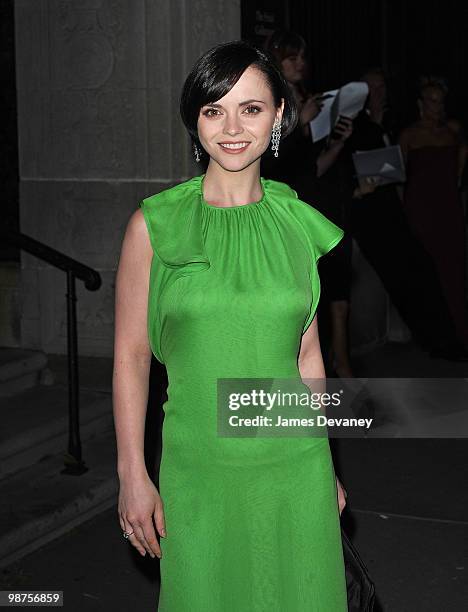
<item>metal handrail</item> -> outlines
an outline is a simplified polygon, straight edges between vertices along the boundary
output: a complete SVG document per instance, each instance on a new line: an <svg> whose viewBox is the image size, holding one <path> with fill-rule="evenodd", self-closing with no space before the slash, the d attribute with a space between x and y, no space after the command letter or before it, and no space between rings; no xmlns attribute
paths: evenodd
<svg viewBox="0 0 468 612"><path fill-rule="evenodd" d="M95 291L99 289L102 283L100 274L95 270L40 242L24 234L10 230L2 233L1 239L19 248L65 272L67 276L67 344L68 366L68 411L69 415L68 450L64 457L65 468L60 473L72 475L81 475L90 469L85 465L82 457L79 416L79 382L76 307L76 278L83 281L86 288L91 291Z"/></svg>
<svg viewBox="0 0 468 612"><path fill-rule="evenodd" d="M66 272L72 271L75 277L83 281L87 289L91 291L99 289L101 285L101 278L98 272L87 266L53 248L22 233L12 231L5 233L4 237L7 241L54 266Z"/></svg>

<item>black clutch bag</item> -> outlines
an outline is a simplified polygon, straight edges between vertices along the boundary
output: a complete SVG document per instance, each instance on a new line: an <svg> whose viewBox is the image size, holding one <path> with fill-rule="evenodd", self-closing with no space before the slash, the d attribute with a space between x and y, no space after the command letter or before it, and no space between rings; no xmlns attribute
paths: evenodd
<svg viewBox="0 0 468 612"><path fill-rule="evenodd" d="M348 606L348 612L372 612L374 608L375 598L375 587L362 560L343 529L341 529L345 569L347 590Z"/></svg>

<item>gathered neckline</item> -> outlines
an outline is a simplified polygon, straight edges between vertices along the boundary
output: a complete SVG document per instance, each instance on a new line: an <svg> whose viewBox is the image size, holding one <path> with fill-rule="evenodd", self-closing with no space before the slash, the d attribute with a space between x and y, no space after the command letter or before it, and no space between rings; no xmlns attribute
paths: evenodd
<svg viewBox="0 0 468 612"><path fill-rule="evenodd" d="M205 173L199 177L199 192L201 203L203 207L211 210L215 210L226 211L233 210L250 209L253 207L260 207L266 200L266 180L262 177L260 177L261 186L262 190L262 196L259 200L255 202L251 202L244 204L225 207L210 204L205 200L203 192L203 182L205 177Z"/></svg>

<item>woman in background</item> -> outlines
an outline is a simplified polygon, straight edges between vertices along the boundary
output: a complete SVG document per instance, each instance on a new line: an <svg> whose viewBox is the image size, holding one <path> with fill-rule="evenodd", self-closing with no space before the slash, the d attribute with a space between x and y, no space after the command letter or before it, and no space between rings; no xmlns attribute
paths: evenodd
<svg viewBox="0 0 468 612"><path fill-rule="evenodd" d="M419 120L403 131L400 137L400 145L407 164L407 180L404 195L404 207L409 222L415 234L434 261L446 301L460 340L464 345L468 346L468 327L465 296L465 221L459 191L459 186L465 162L466 150L459 123L446 117L445 106L447 87L441 79L429 77L421 79L417 102L420 115Z"/></svg>
<svg viewBox="0 0 468 612"><path fill-rule="evenodd" d="M352 134L352 121L342 116L331 137L314 143L311 136L309 124L320 112L320 94L313 95L307 91L305 84L308 68L306 58L306 43L298 33L287 31L274 31L266 42L265 48L275 60L292 92L299 110L299 122L294 132L284 140L280 156L275 158L269 154L262 159L262 175L288 184L297 192L300 198L316 208L345 230L345 237L333 252L321 261L320 266L324 299L319 326L325 361L330 371L344 378L353 377L348 348L348 326L351 268L351 238L347 228L349 224L349 200L352 196L354 187L349 180L349 171L340 155L346 140Z"/></svg>
<svg viewBox="0 0 468 612"><path fill-rule="evenodd" d="M413 340L433 357L455 360L464 360L468 357L457 335L432 258L421 244L408 223L397 188L395 184L379 185L374 191L359 199L355 199L351 207L352 234L363 254L379 276L393 304L411 331ZM376 149L391 145L394 141L395 123L393 111L387 102L387 85L385 75L381 68L370 68L362 77L369 87L369 94L366 106L353 122L353 135L346 143L352 152Z"/></svg>

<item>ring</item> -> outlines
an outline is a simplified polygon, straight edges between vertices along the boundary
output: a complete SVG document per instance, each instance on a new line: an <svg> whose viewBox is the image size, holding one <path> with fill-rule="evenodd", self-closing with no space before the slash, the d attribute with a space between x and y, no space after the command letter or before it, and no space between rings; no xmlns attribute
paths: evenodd
<svg viewBox="0 0 468 612"><path fill-rule="evenodd" d="M123 533L123 537L126 539L128 539L130 535L131 535L135 532L134 531L130 532L124 531Z"/></svg>

